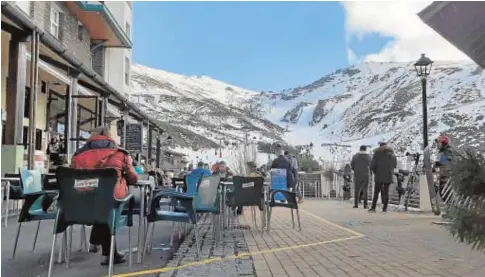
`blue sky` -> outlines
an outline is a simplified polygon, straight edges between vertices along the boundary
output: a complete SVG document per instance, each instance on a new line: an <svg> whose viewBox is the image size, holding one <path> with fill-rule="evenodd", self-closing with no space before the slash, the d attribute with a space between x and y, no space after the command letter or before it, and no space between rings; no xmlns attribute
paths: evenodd
<svg viewBox="0 0 485 277"><path fill-rule="evenodd" d="M241 87L258 91L274 91L306 85L339 68L349 66L346 47L350 46L359 57L379 50L390 40L376 35L368 35L361 39L353 39L347 43L345 28L345 10L338 2L134 2L133 19L133 58L136 63L185 75L205 75Z"/></svg>

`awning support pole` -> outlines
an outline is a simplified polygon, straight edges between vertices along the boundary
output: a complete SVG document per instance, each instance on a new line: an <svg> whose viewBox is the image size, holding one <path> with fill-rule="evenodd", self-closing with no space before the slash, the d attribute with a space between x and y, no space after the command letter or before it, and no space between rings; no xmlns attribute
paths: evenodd
<svg viewBox="0 0 485 277"><path fill-rule="evenodd" d="M73 96L77 95L78 87L78 82L79 72L68 72L71 78L71 83L68 87L68 91L66 91L66 106L65 110L66 114L65 134L66 148L66 156L68 163L69 163L73 154L75 150L76 142L71 140L71 138L76 137L77 123L77 100Z"/></svg>
<svg viewBox="0 0 485 277"><path fill-rule="evenodd" d="M161 151L161 142L160 135L161 135L159 131L157 131L157 135L156 150L156 162L157 168L161 168L160 159Z"/></svg>
<svg viewBox="0 0 485 277"><path fill-rule="evenodd" d="M151 162L152 158L152 125L151 127L149 120L148 122L148 139L147 160L147 164L149 164Z"/></svg>
<svg viewBox="0 0 485 277"><path fill-rule="evenodd" d="M28 37L20 37L17 35L12 35L9 45L10 55L9 53L8 75L7 82L6 111L7 117L2 119L6 121L5 135L6 133L4 144L9 145L14 145L23 144L23 125L25 105L25 97L26 75L27 71L26 62L26 47L25 42Z"/></svg>
<svg viewBox="0 0 485 277"><path fill-rule="evenodd" d="M39 46L39 34L35 31L33 31L31 43L31 55L30 88L30 104L29 102L30 110L29 118L28 135L28 169L34 169L35 146L36 138L35 139L36 121L36 111L37 95L38 73Z"/></svg>

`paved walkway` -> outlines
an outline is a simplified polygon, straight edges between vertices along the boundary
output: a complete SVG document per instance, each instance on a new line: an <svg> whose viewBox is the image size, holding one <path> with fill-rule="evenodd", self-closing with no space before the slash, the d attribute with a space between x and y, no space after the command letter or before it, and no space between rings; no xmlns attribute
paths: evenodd
<svg viewBox="0 0 485 277"><path fill-rule="evenodd" d="M223 240L216 245L212 233L211 217L205 217L201 220L199 228L202 242L201 259L197 261L195 253L193 230L166 264L157 252L147 257L145 265L137 267L130 271L125 267L116 267L117 277L144 276L177 277L199 276L204 277L244 277L329 276L381 276L385 277L398 276L444 276L483 277L485 270L485 254L470 250L469 246L455 242L443 227L431 224L437 217L430 215L410 214L394 212L370 214L362 209L351 209L352 203L344 202L319 200L321 201L305 201L300 210L302 232L292 227L290 210L282 208L274 209L271 232L260 233L252 223L250 210L246 210L244 216L239 218L236 228L227 229ZM10 226L2 229L2 274L9 276L45 276L51 227L42 231L39 242L44 246L39 246L33 254L30 250L31 240L29 234L20 248L18 258L13 262L9 259L11 250L5 250L4 245L10 245L13 234ZM56 276L104 276L107 272L99 266L98 255L77 252L74 256L71 270L62 265L56 265ZM156 229L166 234L170 233L170 226L160 226ZM237 228L242 225L248 225L251 229ZM127 241L119 238L120 244Z"/></svg>
<svg viewBox="0 0 485 277"><path fill-rule="evenodd" d="M37 226L37 222L31 222L22 224L21 232L15 260L12 260L13 243L16 235L17 225L14 218L11 218L7 227L1 227L2 242L1 246L1 275L13 277L46 277L47 273L50 251L52 240L53 220L42 222L35 251L31 251L35 232ZM79 252L80 232L80 227L76 226L73 233L73 241L70 268L66 268L65 263L54 265L53 276L88 277L98 277L107 275L108 268L100 265L101 257L101 251L95 254L84 252ZM133 253L133 268L130 270L128 266L128 261L122 265L115 265L114 272L117 273L129 272L135 270L142 270L149 268L162 267L167 263L172 253L153 250L151 255L145 257L144 264L136 264L136 253ZM172 231L172 226L168 223L157 223L154 242L158 244L163 243L168 246L170 240L169 236ZM117 243L119 251L128 249L128 228L122 228L117 236ZM137 239L137 227L133 227L131 234L131 239L132 247L136 247ZM86 228L87 237L89 240L90 227ZM135 226L138 226L137 217L135 216ZM61 239L59 237L57 245L60 244Z"/></svg>
<svg viewBox="0 0 485 277"><path fill-rule="evenodd" d="M209 218L205 219L200 229L203 237L202 256L200 261L196 261L193 237L185 241L167 267L119 275L124 277L137 276L184 277L194 276L209 277L242 277L331 276L381 276L385 277L398 276L447 276L483 277L485 270L485 254L470 250L469 246L455 242L443 227L431 224L437 218L431 215L409 214L395 212L370 214L362 209L351 209L351 203L334 201L306 201L301 207L302 232L292 229L290 211L282 208L274 210L271 233L261 233L253 226L249 210L239 220L239 224L252 226L250 230L238 229L226 230L226 236L223 242L216 246L212 238L212 231Z"/></svg>

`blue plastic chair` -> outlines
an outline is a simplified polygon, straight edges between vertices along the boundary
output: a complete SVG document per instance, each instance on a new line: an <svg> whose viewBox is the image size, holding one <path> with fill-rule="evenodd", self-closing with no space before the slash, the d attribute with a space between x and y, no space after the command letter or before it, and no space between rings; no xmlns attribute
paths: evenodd
<svg viewBox="0 0 485 277"><path fill-rule="evenodd" d="M36 170L30 170L23 168L19 169L19 170L23 191L24 201L18 220L18 225L16 237L14 243L13 254L12 259L16 258L15 257L19 237L21 229L22 223L32 221L38 221L37 230L34 237L33 247L32 252L35 248L41 220L53 220L56 216L56 212L44 211L42 204L45 199L48 198L54 199L58 194L58 192L54 190L47 191L42 189L42 176L40 172Z"/></svg>
<svg viewBox="0 0 485 277"><path fill-rule="evenodd" d="M185 176L185 182L187 187L186 189L186 193L195 196L197 193L198 186L203 175L201 174L189 174Z"/></svg>
<svg viewBox="0 0 485 277"><path fill-rule="evenodd" d="M287 180L287 170L285 169L271 169L271 174L270 191L273 190L281 190L288 191ZM274 195L274 199L278 201L285 201L286 199L282 193L277 193Z"/></svg>
<svg viewBox="0 0 485 277"><path fill-rule="evenodd" d="M144 174L144 170L143 166L138 166L134 167L135 171L138 175L140 175Z"/></svg>
<svg viewBox="0 0 485 277"><path fill-rule="evenodd" d="M150 207L150 211L147 217L148 224L154 224L158 221L168 221L180 223L188 223L194 225L194 229L196 241L197 258L200 258L200 247L198 230L197 225L197 215L195 209L194 196L187 193L178 192L172 189L162 189L154 194ZM168 202L175 209L175 204L182 207L184 211L172 211L163 209L160 200L168 197L175 201ZM149 237L148 235L145 243L144 254L147 250L149 242L153 237L153 231Z"/></svg>
<svg viewBox="0 0 485 277"><path fill-rule="evenodd" d="M220 176L216 175L210 176L203 176L198 184L197 193L194 200L195 204L195 209L196 213L208 213L212 214L213 235L217 242L220 236L220 231L222 222L220 217L221 213L221 196L219 190Z"/></svg>
<svg viewBox="0 0 485 277"><path fill-rule="evenodd" d="M126 226L130 227L133 225L132 214L122 215L125 205L129 204L131 211L133 207L133 194L129 194L123 199L114 199L114 191L118 177L116 169L112 168L96 169L76 169L65 167L59 167L57 171L56 176L59 188L58 207L55 224L53 230L53 239L51 249L48 273L48 277L52 276L56 238L57 234L64 232L69 226L76 225L108 224L111 234L111 244L108 274L109 277L113 276L113 268L115 237L119 228ZM129 234L128 239L129 249L131 249L131 237ZM132 260L131 251L129 251L129 260ZM69 258L66 258L66 265L69 266ZM70 253L70 247L68 247L68 253Z"/></svg>

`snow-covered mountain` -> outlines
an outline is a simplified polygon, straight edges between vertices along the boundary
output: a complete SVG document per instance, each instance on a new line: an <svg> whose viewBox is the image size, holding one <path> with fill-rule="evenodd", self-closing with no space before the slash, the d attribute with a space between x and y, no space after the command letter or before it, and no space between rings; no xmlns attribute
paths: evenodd
<svg viewBox="0 0 485 277"><path fill-rule="evenodd" d="M132 65L131 76L132 91L130 97L131 101L137 103L150 114L162 122L175 141L180 146L190 148L218 148L220 141L226 148L235 147L242 142L251 141L264 141L281 140L284 129L261 116L257 111L252 111L251 101L256 97L257 93L237 87L203 76L184 76L139 65Z"/></svg>
<svg viewBox="0 0 485 277"><path fill-rule="evenodd" d="M287 124L290 131L285 138L294 144L307 144L311 141L317 146L315 150L321 157L325 153L324 148L320 147L321 143L336 143L353 145L347 150L355 152L359 144L374 145L381 140L388 141L400 151L421 149L422 141L422 92L420 79L417 77L412 63L383 63L372 62L358 64L345 69L338 70L306 86L288 90L278 93L263 93L258 96L270 121ZM435 62L427 86L429 139L430 143L440 134L447 134L457 146L464 144L482 148L485 144L485 73L472 62Z"/></svg>
<svg viewBox="0 0 485 277"><path fill-rule="evenodd" d="M383 63L372 62L359 64L333 72L306 86L277 92L255 92L237 87L203 76L183 76L138 65L132 67L132 89L131 100L138 103L152 115L164 123L180 147L217 148L222 137L229 149L248 138L252 141L267 141L283 139L292 144L308 144L313 141L315 155L327 160L345 158L361 144L374 145L381 140L389 141L399 151L422 149L422 127L421 82L416 75L412 63ZM485 140L485 73L472 62L435 62L427 86L429 133L430 143L439 133L447 134L457 146L464 144L483 148ZM328 146L322 147L321 143L334 143L352 145L344 151L336 151L339 157L331 157Z"/></svg>

